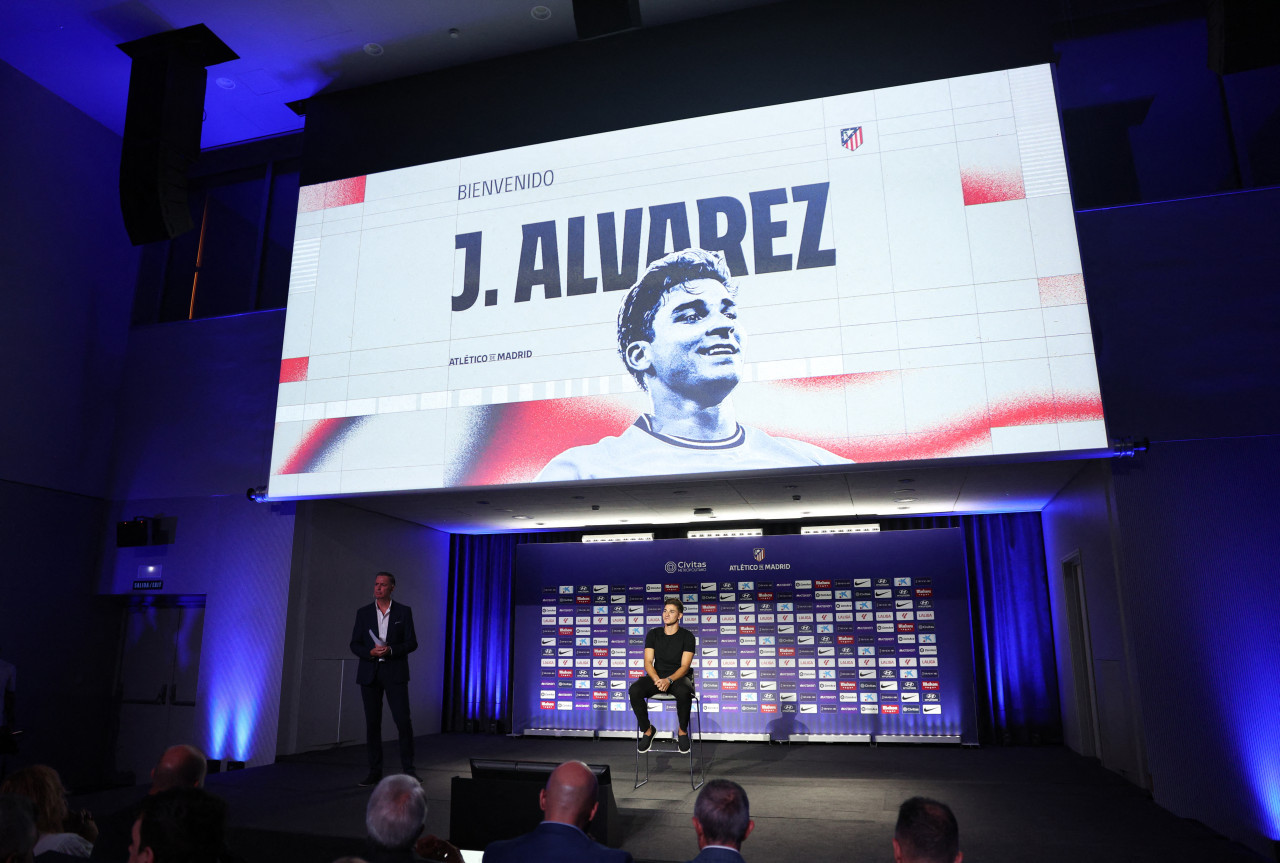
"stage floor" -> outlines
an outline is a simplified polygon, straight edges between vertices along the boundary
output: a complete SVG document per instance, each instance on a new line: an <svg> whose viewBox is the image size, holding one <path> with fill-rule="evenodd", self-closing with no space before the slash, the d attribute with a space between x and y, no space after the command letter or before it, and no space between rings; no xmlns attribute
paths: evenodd
<svg viewBox="0 0 1280 863"><path fill-rule="evenodd" d="M969 748L916 745L707 743L708 778L730 778L746 788L757 827L742 849L747 860L891 861L891 835L899 802L915 794L934 797L950 804L957 814L965 863L1147 863L1259 863L1263 858L1193 822L1174 817L1128 782L1062 747L1005 747ZM429 799L428 832L448 837L450 778L469 775L469 757L556 762L573 759L610 765L625 848L639 861L686 861L698 852L690 820L695 800L684 755L651 755L651 782L634 791L635 753L630 741L445 734L419 737L417 765ZM323 863L360 850L368 791L354 785L365 774L363 748L355 746L283 758L270 766L210 776L208 787L230 803L235 848L251 863L290 861ZM104 813L136 797L136 789L119 789L72 799L72 805ZM385 764L398 763L394 742L386 747Z"/></svg>

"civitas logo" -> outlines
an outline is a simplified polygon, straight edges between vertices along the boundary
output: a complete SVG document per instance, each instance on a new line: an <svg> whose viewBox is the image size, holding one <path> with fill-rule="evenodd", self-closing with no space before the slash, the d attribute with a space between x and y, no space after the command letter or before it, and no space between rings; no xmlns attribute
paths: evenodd
<svg viewBox="0 0 1280 863"><path fill-rule="evenodd" d="M679 572L684 573L705 572L707 567L706 563L701 561L667 561L664 568L667 573L674 573Z"/></svg>

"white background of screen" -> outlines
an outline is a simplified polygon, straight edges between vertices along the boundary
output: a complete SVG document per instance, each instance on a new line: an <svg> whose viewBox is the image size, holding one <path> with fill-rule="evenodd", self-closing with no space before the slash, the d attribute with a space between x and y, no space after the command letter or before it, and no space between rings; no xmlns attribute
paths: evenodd
<svg viewBox="0 0 1280 863"><path fill-rule="evenodd" d="M636 400L637 388L615 354L615 322L622 291L550 299L536 286L528 303L512 301L524 224L555 221L562 281L568 275L566 221L585 216L586 276L599 276L596 214L613 212L620 234L626 209L645 207L640 266L644 267L650 206L683 202L698 244L696 200L719 195L747 201L750 191L830 183L819 248L836 250L836 266L739 277L748 383L834 375L863 375L834 412L826 400L798 424L825 439L925 435L995 405L1045 401L1063 394L1096 401L1098 385L1050 70L1041 66L793 103L595 135L369 175L361 202L299 213L283 358L308 358L307 379L280 384L270 495L284 497L432 488L445 486L451 439L467 433L468 412L478 406L587 396ZM1100 413L1082 420L1011 424L945 454L955 456L1098 449L1107 444ZM480 292L498 291L498 304L451 312L451 297L462 292L464 252L455 249L455 234L483 234ZM1007 173L1011 165L1021 178L1023 197L965 206L959 177L966 172ZM364 417L302 472L281 473L321 420ZM458 200L462 183L553 170L552 185ZM774 242L773 253L797 255L806 204L790 202L771 211L788 229ZM768 415L772 390L740 387L746 415ZM450 358L528 350L526 359L449 366ZM861 126L863 143L853 152L841 146L841 129ZM1069 284L1054 300L1053 279ZM743 250L751 266L751 227Z"/></svg>

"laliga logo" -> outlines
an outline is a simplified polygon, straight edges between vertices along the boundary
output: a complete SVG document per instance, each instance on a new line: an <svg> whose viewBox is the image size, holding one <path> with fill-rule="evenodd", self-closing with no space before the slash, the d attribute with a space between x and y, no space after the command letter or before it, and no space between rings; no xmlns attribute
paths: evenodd
<svg viewBox="0 0 1280 863"><path fill-rule="evenodd" d="M765 548L753 548L753 554L754 560L758 562L763 561L766 555Z"/></svg>
<svg viewBox="0 0 1280 863"><path fill-rule="evenodd" d="M664 569L668 574L676 572L677 566L674 561L668 561L665 565Z"/></svg>

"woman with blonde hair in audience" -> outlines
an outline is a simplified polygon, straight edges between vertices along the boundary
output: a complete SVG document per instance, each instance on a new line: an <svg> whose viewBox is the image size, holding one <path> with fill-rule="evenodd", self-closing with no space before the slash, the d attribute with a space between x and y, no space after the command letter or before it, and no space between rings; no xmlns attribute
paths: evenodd
<svg viewBox="0 0 1280 863"><path fill-rule="evenodd" d="M88 858L98 833L91 815L83 810L73 814L68 811L66 792L56 771L46 765L35 765L18 770L8 776L0 787L0 793L15 794L28 798L33 803L38 839L33 852L37 856L47 851L54 851L71 856Z"/></svg>

